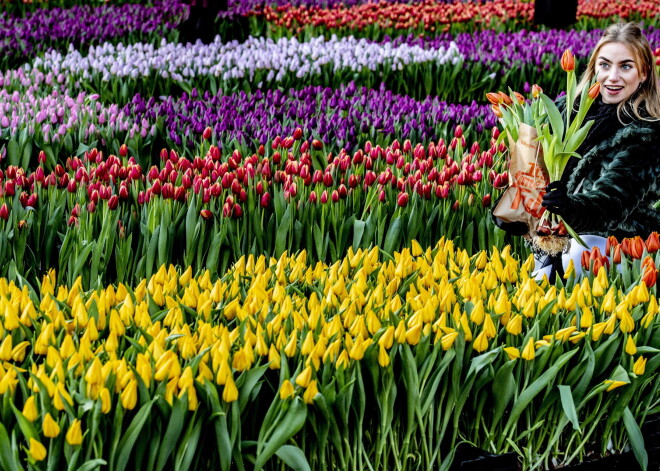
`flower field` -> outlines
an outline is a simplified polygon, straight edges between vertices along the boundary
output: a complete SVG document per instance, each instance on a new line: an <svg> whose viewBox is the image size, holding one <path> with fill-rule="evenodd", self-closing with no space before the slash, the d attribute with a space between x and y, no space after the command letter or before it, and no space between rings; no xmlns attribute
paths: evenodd
<svg viewBox="0 0 660 471"><path fill-rule="evenodd" d="M594 249L553 284L530 276L535 263L524 244L495 227L489 211L508 183L506 142L484 93L501 88L531 97L533 84L555 98L565 83L558 57L570 48L580 69L603 29L617 18L641 20L653 49L660 48L656 1L579 1L578 21L569 32L533 27L533 3L517 0L466 1L313 1L233 2L214 22L218 36L211 44L181 44L177 28L189 11L181 0L113 1L93 6L78 0L50 0L41 2L2 2L0 29L0 468L13 470L234 469L451 469L460 444L495 454L514 454L518 469L550 469L629 452L644 470L653 466L652 445L642 432L643 424L660 412L660 323L657 288L660 236L608 241L607 254Z"/></svg>

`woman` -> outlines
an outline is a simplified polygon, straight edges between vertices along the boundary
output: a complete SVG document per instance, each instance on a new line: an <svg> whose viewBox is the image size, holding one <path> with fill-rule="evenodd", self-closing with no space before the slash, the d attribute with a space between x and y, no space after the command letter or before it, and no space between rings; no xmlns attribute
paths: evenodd
<svg viewBox="0 0 660 471"><path fill-rule="evenodd" d="M582 237L590 247L597 246L605 253L605 237L613 235L618 238L638 236L647 237L652 231L660 231L660 213L653 206L660 198L660 90L651 47L636 23L618 23L608 27L592 53L587 67L578 86L578 91L584 90L595 78L601 85L601 97L594 102L585 120L595 120L587 137L577 152L582 158L570 158L560 181L548 185L542 203L550 212L560 215L576 232L587 235ZM551 265L560 274L571 258L580 272L580 257L584 248L573 241L570 253L563 256L562 264L549 258L536 266L542 269L536 275L552 274Z"/></svg>

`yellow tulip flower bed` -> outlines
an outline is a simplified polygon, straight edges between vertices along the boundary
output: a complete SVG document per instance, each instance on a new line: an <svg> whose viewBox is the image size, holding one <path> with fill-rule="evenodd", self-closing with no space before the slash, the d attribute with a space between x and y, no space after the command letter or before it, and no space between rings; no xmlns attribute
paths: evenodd
<svg viewBox="0 0 660 471"><path fill-rule="evenodd" d="M640 261L624 261L624 272L600 270L598 275L577 279L571 271L555 286L529 278L533 260L519 261L507 249L471 255L443 239L435 247L424 250L417 244L391 256L375 249L350 253L332 265L306 263L306 252L274 259L243 257L220 279L163 266L155 275L133 287L118 285L86 292L78 279L71 287L56 286L53 271L34 289L0 279L0 468L9 469L93 469L107 463L107 469L280 469L283 463L298 469L430 469L449 464L458 443L465 440L496 454L516 450L527 470L585 458L586 443L595 443L602 455L631 446L642 463L645 455L638 426L659 407L660 326L656 289L641 282Z"/></svg>

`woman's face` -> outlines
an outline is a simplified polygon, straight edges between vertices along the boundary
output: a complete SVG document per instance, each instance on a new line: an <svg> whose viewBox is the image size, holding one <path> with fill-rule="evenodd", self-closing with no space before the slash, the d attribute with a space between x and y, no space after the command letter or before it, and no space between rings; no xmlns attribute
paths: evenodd
<svg viewBox="0 0 660 471"><path fill-rule="evenodd" d="M601 94L603 102L607 104L617 104L625 100L633 94L638 88L639 84L645 80L646 76L642 75L635 61L632 52L624 43L609 43L601 47L596 62L596 80L601 83Z"/></svg>

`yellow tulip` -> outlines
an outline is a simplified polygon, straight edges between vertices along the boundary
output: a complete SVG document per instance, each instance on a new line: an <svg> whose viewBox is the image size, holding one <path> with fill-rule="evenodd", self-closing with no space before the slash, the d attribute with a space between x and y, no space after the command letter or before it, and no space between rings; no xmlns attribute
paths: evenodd
<svg viewBox="0 0 660 471"><path fill-rule="evenodd" d="M387 351L383 346L379 346L378 362L380 366L384 368L388 366L390 363L390 359L389 355Z"/></svg>
<svg viewBox="0 0 660 471"><path fill-rule="evenodd" d="M319 393L316 380L312 380L307 387L305 393L303 394L303 398L304 402L308 404L312 404L316 395Z"/></svg>
<svg viewBox="0 0 660 471"><path fill-rule="evenodd" d="M99 396L101 401L101 410L104 415L110 412L112 407L110 392L108 388L104 387L100 390Z"/></svg>
<svg viewBox="0 0 660 471"><path fill-rule="evenodd" d="M484 322L485 316L483 301L479 299L474 306L470 315L470 321L478 325L480 325Z"/></svg>
<svg viewBox="0 0 660 471"><path fill-rule="evenodd" d="M418 322L417 324L410 327L406 332L406 341L408 344L413 346L418 344L420 340L423 326L422 322Z"/></svg>
<svg viewBox="0 0 660 471"><path fill-rule="evenodd" d="M378 341L378 345L386 349L389 349L393 346L395 330L394 326L390 325L381 336Z"/></svg>
<svg viewBox="0 0 660 471"><path fill-rule="evenodd" d="M561 329L556 332L555 333L555 338L561 342L565 342L570 338L571 334L577 330L578 329L574 326L569 326L569 327Z"/></svg>
<svg viewBox="0 0 660 471"><path fill-rule="evenodd" d="M44 445L38 441L33 438L29 438L29 453L32 459L36 461L41 461L45 459L47 455L47 451Z"/></svg>
<svg viewBox="0 0 660 471"><path fill-rule="evenodd" d="M235 402L238 398L238 390L233 379L233 376L229 376L223 390L223 400L227 403Z"/></svg>
<svg viewBox="0 0 660 471"><path fill-rule="evenodd" d="M283 381L281 388L280 386L279 395L281 400L285 400L288 399L293 396L295 392L292 384L288 379Z"/></svg>
<svg viewBox="0 0 660 471"><path fill-rule="evenodd" d="M627 338L625 350L630 356L635 355L637 352L637 348L635 344L635 342L632 336L628 334Z"/></svg>
<svg viewBox="0 0 660 471"><path fill-rule="evenodd" d="M31 422L34 422L38 417L38 412L35 399L35 396L30 396L26 401L23 408L22 412L25 418Z"/></svg>
<svg viewBox="0 0 660 471"><path fill-rule="evenodd" d="M646 365L647 359L642 356L640 356L634 364L633 367L633 373L639 376L643 375L645 371L645 367Z"/></svg>
<svg viewBox="0 0 660 471"><path fill-rule="evenodd" d="M488 315L485 315L484 325L483 328L489 338L495 338L497 334L497 330L491 317L489 313Z"/></svg>
<svg viewBox="0 0 660 471"><path fill-rule="evenodd" d="M121 393L120 396L121 403L123 408L127 410L131 410L135 407L137 403L138 389L138 384L136 379L132 379L127 385Z"/></svg>
<svg viewBox="0 0 660 471"><path fill-rule="evenodd" d="M45 436L49 438L53 438L57 437L60 433L60 427L50 414L48 411L44 417L42 425L44 437Z"/></svg>
<svg viewBox="0 0 660 471"><path fill-rule="evenodd" d="M306 388L309 384L311 380L312 374L312 370L311 366L307 366L302 372L298 374L295 381L297 385L303 388Z"/></svg>
<svg viewBox="0 0 660 471"><path fill-rule="evenodd" d="M53 398L53 404L56 409L60 411L65 410L64 400L71 406L73 406L73 400L72 398L66 389L63 383L57 383L56 387L56 391Z"/></svg>
<svg viewBox="0 0 660 471"><path fill-rule="evenodd" d="M598 341L604 332L605 329L607 325L607 322L599 322L601 323L596 323L592 325L592 341Z"/></svg>
<svg viewBox="0 0 660 471"><path fill-rule="evenodd" d="M520 351L515 347L506 347L503 349L508 356L510 360L512 360L520 358Z"/></svg>
<svg viewBox="0 0 660 471"><path fill-rule="evenodd" d="M522 352L521 357L526 360L530 361L535 359L535 349L534 340L531 336L527 343Z"/></svg>
<svg viewBox="0 0 660 471"><path fill-rule="evenodd" d="M609 380L605 380L604 383L609 385L607 389L605 390L608 392L625 385L630 383L628 383L623 381Z"/></svg>
<svg viewBox="0 0 660 471"><path fill-rule="evenodd" d="M81 423L79 419L75 419L69 428L66 434L66 440L69 445L74 446L82 444L82 436Z"/></svg>
<svg viewBox="0 0 660 471"><path fill-rule="evenodd" d="M522 330L522 316L519 314L517 314L507 322L506 327L506 331L512 335L516 335L516 336L520 334Z"/></svg>
<svg viewBox="0 0 660 471"><path fill-rule="evenodd" d="M473 349L478 352L480 353L484 351L488 348L488 338L484 331L482 331L476 338L473 343Z"/></svg>
<svg viewBox="0 0 660 471"><path fill-rule="evenodd" d="M627 310L622 310L621 315L620 325L619 327L621 331L625 333L629 333L633 331L635 327L635 323L633 318Z"/></svg>
<svg viewBox="0 0 660 471"><path fill-rule="evenodd" d="M447 351L448 350L452 347L455 341L458 336L458 332L452 332L445 335L441 338L441 343L443 350Z"/></svg>

